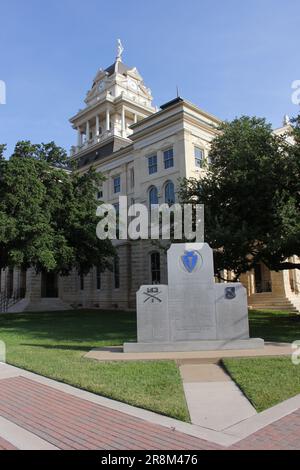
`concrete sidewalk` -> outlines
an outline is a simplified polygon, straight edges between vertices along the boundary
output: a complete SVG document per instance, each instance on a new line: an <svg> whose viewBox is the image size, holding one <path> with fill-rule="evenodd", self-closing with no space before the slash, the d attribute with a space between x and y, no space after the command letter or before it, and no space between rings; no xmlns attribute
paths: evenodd
<svg viewBox="0 0 300 470"><path fill-rule="evenodd" d="M257 414L255 409L232 379L219 364L222 358L253 357L270 357L292 355L293 349L289 343L274 343L268 342L263 349L203 351L181 352L123 353L122 347L100 348L91 351L84 357L101 361L175 360L180 369L186 399L192 424L215 431L222 431Z"/></svg>
<svg viewBox="0 0 300 470"><path fill-rule="evenodd" d="M180 367L180 372L182 377L185 395L192 423L207 428L217 431L222 431L237 423L257 414L255 409L244 395L240 389L222 367L216 364L187 364Z"/></svg>
<svg viewBox="0 0 300 470"><path fill-rule="evenodd" d="M181 450L224 449L249 448L300 449L300 395L293 398L262 413L257 414L221 431L210 430L202 426L185 423L102 397L8 365L0 364L0 447L15 447L19 449L108 449Z"/></svg>

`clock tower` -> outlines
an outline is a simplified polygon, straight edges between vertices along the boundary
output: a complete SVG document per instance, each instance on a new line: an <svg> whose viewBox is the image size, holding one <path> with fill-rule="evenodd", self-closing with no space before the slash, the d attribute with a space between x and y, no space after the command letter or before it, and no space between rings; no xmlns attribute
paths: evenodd
<svg viewBox="0 0 300 470"><path fill-rule="evenodd" d="M80 159L84 155L89 154L105 144L113 143L110 150L114 151L129 144L132 131L130 126L151 115L156 111L152 104L153 99L150 89L146 87L142 78L136 67L130 67L123 63L122 56L124 50L121 41L118 40L117 56L115 62L107 68L98 71L89 90L85 99L85 108L77 113L70 121L78 133L77 145L72 147L71 157Z"/></svg>

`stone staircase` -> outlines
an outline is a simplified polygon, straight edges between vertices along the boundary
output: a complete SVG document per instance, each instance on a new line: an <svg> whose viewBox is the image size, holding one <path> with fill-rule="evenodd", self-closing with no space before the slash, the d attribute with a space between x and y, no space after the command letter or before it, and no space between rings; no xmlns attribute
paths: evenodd
<svg viewBox="0 0 300 470"><path fill-rule="evenodd" d="M36 312L39 311L61 311L72 310L72 306L68 304L63 301L59 298L43 298L36 301L30 301L25 310L26 311Z"/></svg>
<svg viewBox="0 0 300 470"><path fill-rule="evenodd" d="M9 313L33 312L54 311L61 311L72 310L71 306L63 301L59 298L43 298L36 301L31 300L27 299L23 299L11 308L6 311Z"/></svg>
<svg viewBox="0 0 300 470"><path fill-rule="evenodd" d="M289 295L289 299L294 306L297 310L299 313L300 311L300 295L298 294L299 295L294 294L290 294L292 295Z"/></svg>
<svg viewBox="0 0 300 470"><path fill-rule="evenodd" d="M248 301L249 307L253 309L262 310L280 310L284 311L295 312L295 313L300 311L300 301L296 299L289 299L283 295L282 296L276 295L271 292L264 292L266 293L253 294L249 296Z"/></svg>

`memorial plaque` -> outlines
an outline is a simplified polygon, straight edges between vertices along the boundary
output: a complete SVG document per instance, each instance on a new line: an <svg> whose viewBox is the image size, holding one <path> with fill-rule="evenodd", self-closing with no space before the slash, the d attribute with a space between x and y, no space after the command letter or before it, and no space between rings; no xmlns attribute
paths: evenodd
<svg viewBox="0 0 300 470"><path fill-rule="evenodd" d="M248 305L247 307L247 292L245 287L239 283L230 283L226 284L215 284L216 304L217 339L244 339L249 338Z"/></svg>
<svg viewBox="0 0 300 470"><path fill-rule="evenodd" d="M164 285L155 286L151 285L146 286L142 286L137 294L137 317L138 339L139 342L151 342L170 341L169 329L168 296L168 286Z"/></svg>

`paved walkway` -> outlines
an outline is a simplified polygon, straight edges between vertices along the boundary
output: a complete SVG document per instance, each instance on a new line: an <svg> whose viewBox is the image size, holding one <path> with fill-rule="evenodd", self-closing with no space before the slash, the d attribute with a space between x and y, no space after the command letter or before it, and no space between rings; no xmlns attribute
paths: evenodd
<svg viewBox="0 0 300 470"><path fill-rule="evenodd" d="M181 450L216 449L220 447L194 437L153 424L117 411L112 410L69 395L45 385L40 384L24 377L17 377L0 380L0 415L6 419L62 450L91 450L95 449L112 450L145 450Z"/></svg>
<svg viewBox="0 0 300 470"><path fill-rule="evenodd" d="M237 423L257 414L255 409L245 396L237 385L219 364L187 364L180 366L180 371L183 382L184 391L192 423L204 427L218 431L224 430Z"/></svg>
<svg viewBox="0 0 300 470"><path fill-rule="evenodd" d="M232 449L237 450L249 450L247 449L256 450L300 450L300 409L299 411L294 412L253 434L247 438L232 446Z"/></svg>
<svg viewBox="0 0 300 470"><path fill-rule="evenodd" d="M156 450L252 449L300 449L300 396L295 397L263 413L248 418L237 424L219 432L181 422L101 397L4 364L0 364L0 449L82 449L127 450L131 449Z"/></svg>
<svg viewBox="0 0 300 470"><path fill-rule="evenodd" d="M0 436L0 450L16 450L16 448L11 444L4 439L3 440Z"/></svg>

